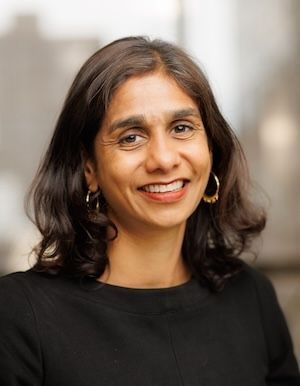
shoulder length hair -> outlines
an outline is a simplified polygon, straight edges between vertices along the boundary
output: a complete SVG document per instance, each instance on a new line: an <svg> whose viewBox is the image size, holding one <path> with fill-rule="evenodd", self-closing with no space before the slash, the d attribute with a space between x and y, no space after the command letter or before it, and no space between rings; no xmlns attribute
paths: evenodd
<svg viewBox="0 0 300 386"><path fill-rule="evenodd" d="M253 237L261 232L265 224L265 213L253 205L249 199L249 179L245 159L238 140L220 112L206 77L194 61L179 47L161 40L152 40L142 37L130 37L117 40L100 49L86 61L77 75L68 93L49 146L30 190L28 200L28 209L32 201L34 221L42 236L41 241L34 249L37 259L33 269L52 274L64 273L76 277L99 277L109 262L106 253L108 227L112 227L117 235L117 229L106 216L105 209L98 213L86 207L87 188L84 176L84 153L93 158L94 152L94 140L115 90L130 77L157 71L163 71L169 76L191 97L196 101L204 124L213 158L213 170L220 180L219 200L216 204L210 205L202 200L195 211L188 220L182 248L183 255L193 275L212 290L217 291L222 290L227 279L240 271L242 265L239 255L248 248ZM101 207L104 207L104 197L100 197Z"/></svg>

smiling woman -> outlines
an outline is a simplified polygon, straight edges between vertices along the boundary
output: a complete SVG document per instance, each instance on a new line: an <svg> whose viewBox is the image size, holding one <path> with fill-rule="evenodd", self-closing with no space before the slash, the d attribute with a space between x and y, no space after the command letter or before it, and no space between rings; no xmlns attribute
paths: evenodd
<svg viewBox="0 0 300 386"><path fill-rule="evenodd" d="M200 69L180 48L165 42L138 37L132 37L115 41L95 53L81 68L69 92L47 152L32 187L31 196L33 201L35 222L42 236L34 251L38 260L30 271L11 274L0 280L0 382L8 386L17 385L128 385L151 386L200 385L217 386L300 385L299 374L288 329L270 282L238 257L249 247L253 237L261 232L265 224L265 213L250 202L247 169L239 142L219 111L208 83Z"/></svg>
<svg viewBox="0 0 300 386"><path fill-rule="evenodd" d="M162 229L181 227L183 236L186 221L194 211L201 201L208 179L211 167L211 158L206 133L195 101L181 89L173 79L162 71L139 76L133 76L122 84L115 92L95 140L94 156L86 161L86 179L90 190L95 192L100 188L109 203L109 216L113 221L121 235L125 230L139 237L145 235L148 240L148 231L161 233Z"/></svg>

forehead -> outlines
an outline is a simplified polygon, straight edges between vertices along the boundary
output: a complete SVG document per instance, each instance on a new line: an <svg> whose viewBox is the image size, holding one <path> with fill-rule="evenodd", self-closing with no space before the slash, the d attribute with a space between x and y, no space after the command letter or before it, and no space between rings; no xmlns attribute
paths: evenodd
<svg viewBox="0 0 300 386"><path fill-rule="evenodd" d="M112 97L105 115L105 119L119 119L126 115L138 114L151 115L155 115L164 111L172 111L177 109L190 108L198 109L196 102L189 96L187 92L180 87L174 79L162 72L155 72L139 76L134 76L128 79L117 88Z"/></svg>

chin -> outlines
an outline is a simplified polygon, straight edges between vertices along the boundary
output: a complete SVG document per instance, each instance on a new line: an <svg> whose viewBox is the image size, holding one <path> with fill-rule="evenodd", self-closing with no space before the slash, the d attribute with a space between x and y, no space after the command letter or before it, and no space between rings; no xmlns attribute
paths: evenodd
<svg viewBox="0 0 300 386"><path fill-rule="evenodd" d="M154 219L151 221L147 220L147 224L153 227L161 229L169 229L177 227L180 227L185 225L188 218L188 216L184 217L181 215L180 217L176 218L176 216L169 215L168 217L164 217L158 216Z"/></svg>

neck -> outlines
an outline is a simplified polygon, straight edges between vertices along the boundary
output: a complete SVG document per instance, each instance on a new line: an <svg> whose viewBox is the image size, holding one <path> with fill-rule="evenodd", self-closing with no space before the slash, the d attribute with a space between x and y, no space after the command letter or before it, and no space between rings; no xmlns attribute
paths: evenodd
<svg viewBox="0 0 300 386"><path fill-rule="evenodd" d="M108 243L107 253L109 258L109 264L99 280L106 283L131 288L162 288L174 286L182 284L189 280L190 273L182 257L181 250L185 228L185 223L179 227L145 233L129 232L118 225L118 237L113 241Z"/></svg>

